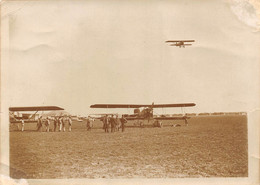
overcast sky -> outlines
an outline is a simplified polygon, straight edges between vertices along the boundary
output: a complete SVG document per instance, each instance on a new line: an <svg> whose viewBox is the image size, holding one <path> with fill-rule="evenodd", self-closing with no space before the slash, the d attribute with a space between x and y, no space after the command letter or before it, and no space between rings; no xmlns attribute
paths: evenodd
<svg viewBox="0 0 260 185"><path fill-rule="evenodd" d="M198 106L190 108L186 112L249 111L259 106L259 64L260 58L259 51L260 47L259 33L254 30L254 9L249 9L252 16L247 19L249 24L242 21L234 12L236 8L226 1L213 0L209 1L194 1L190 0L174 1L110 1L39 1L23 2L19 4L10 2L9 8L15 10L4 18L9 18L9 39L10 49L8 65L8 90L10 106L26 106L55 105L60 106L72 113L84 115L88 113L100 112L104 110L90 110L89 105L99 103L124 103L137 104L194 102ZM164 42L170 39L194 39L195 43L190 47L182 48L172 47Z"/></svg>

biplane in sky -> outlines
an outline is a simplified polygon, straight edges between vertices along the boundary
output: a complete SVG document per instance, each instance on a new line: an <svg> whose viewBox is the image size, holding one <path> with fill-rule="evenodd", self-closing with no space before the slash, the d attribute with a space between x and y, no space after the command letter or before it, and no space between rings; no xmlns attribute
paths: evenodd
<svg viewBox="0 0 260 185"><path fill-rule="evenodd" d="M36 106L32 107L11 107L9 108L10 122L13 123L19 123L22 118L25 122L31 122L35 121L35 117L38 112L43 111L41 112L48 111L54 111L59 110L63 110L65 109L55 106ZM34 112L35 113L26 113L23 112ZM22 112L24 113L20 114L20 112Z"/></svg>
<svg viewBox="0 0 260 185"><path fill-rule="evenodd" d="M169 43L173 43L169 45L172 46L180 47L181 49L181 47L185 48L185 46L190 46L193 44L187 44L191 42L195 42L195 40L168 40L164 42ZM185 42L189 42L187 43Z"/></svg>
<svg viewBox="0 0 260 185"><path fill-rule="evenodd" d="M90 108L103 108L107 109L120 108L125 108L129 109L130 108L134 108L134 113L129 115L130 114L124 114L124 117L128 120L148 120L148 122L151 120L186 120L190 118L185 115L176 117L171 117L163 115L155 116L154 113L153 109L156 108L176 108L178 107L183 108L188 107L192 107L196 105L195 103L190 103L170 104L157 104L151 103L153 104L95 104L90 106Z"/></svg>

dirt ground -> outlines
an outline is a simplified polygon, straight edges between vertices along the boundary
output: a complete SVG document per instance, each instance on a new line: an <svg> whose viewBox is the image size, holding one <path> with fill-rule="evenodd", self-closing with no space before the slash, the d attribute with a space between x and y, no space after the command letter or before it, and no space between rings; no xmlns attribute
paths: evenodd
<svg viewBox="0 0 260 185"><path fill-rule="evenodd" d="M102 130L100 121L94 122L94 128L90 131L86 130L85 122L73 122L72 132L35 132L36 123L28 123L25 127L26 132L16 131L10 131L10 175L14 178L38 178L42 179L49 178L169 178L192 177L244 177L248 176L248 165L247 120L246 116L206 116L204 117L194 117L189 120L189 126L185 126L183 121L163 121L164 128L156 128L148 127L152 123L146 123L146 128L127 127L125 132L106 133ZM177 123L181 124L181 127L172 127L172 125ZM132 126L132 121L126 124Z"/></svg>

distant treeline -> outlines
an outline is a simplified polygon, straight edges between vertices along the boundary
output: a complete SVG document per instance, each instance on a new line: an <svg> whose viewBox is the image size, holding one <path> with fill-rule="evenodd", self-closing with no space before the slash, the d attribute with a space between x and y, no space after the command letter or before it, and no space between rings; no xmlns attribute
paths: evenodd
<svg viewBox="0 0 260 185"><path fill-rule="evenodd" d="M186 113L187 116L205 116L220 115L247 115L247 113L245 112L217 112L211 113L206 112L202 113ZM178 116L182 116L185 114L167 114L163 116L168 117L173 117Z"/></svg>

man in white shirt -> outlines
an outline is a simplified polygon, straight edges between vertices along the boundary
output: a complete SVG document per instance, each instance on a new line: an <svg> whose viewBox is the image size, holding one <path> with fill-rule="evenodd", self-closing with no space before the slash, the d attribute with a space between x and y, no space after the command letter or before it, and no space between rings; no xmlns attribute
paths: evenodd
<svg viewBox="0 0 260 185"><path fill-rule="evenodd" d="M48 116L45 123L46 127L46 132L49 132L50 122L50 118Z"/></svg>
<svg viewBox="0 0 260 185"><path fill-rule="evenodd" d="M21 130L23 133L24 129L24 123L25 123L22 117L21 124Z"/></svg>
<svg viewBox="0 0 260 185"><path fill-rule="evenodd" d="M72 120L70 115L69 117L68 120L69 127L69 131L71 131L72 124Z"/></svg>

